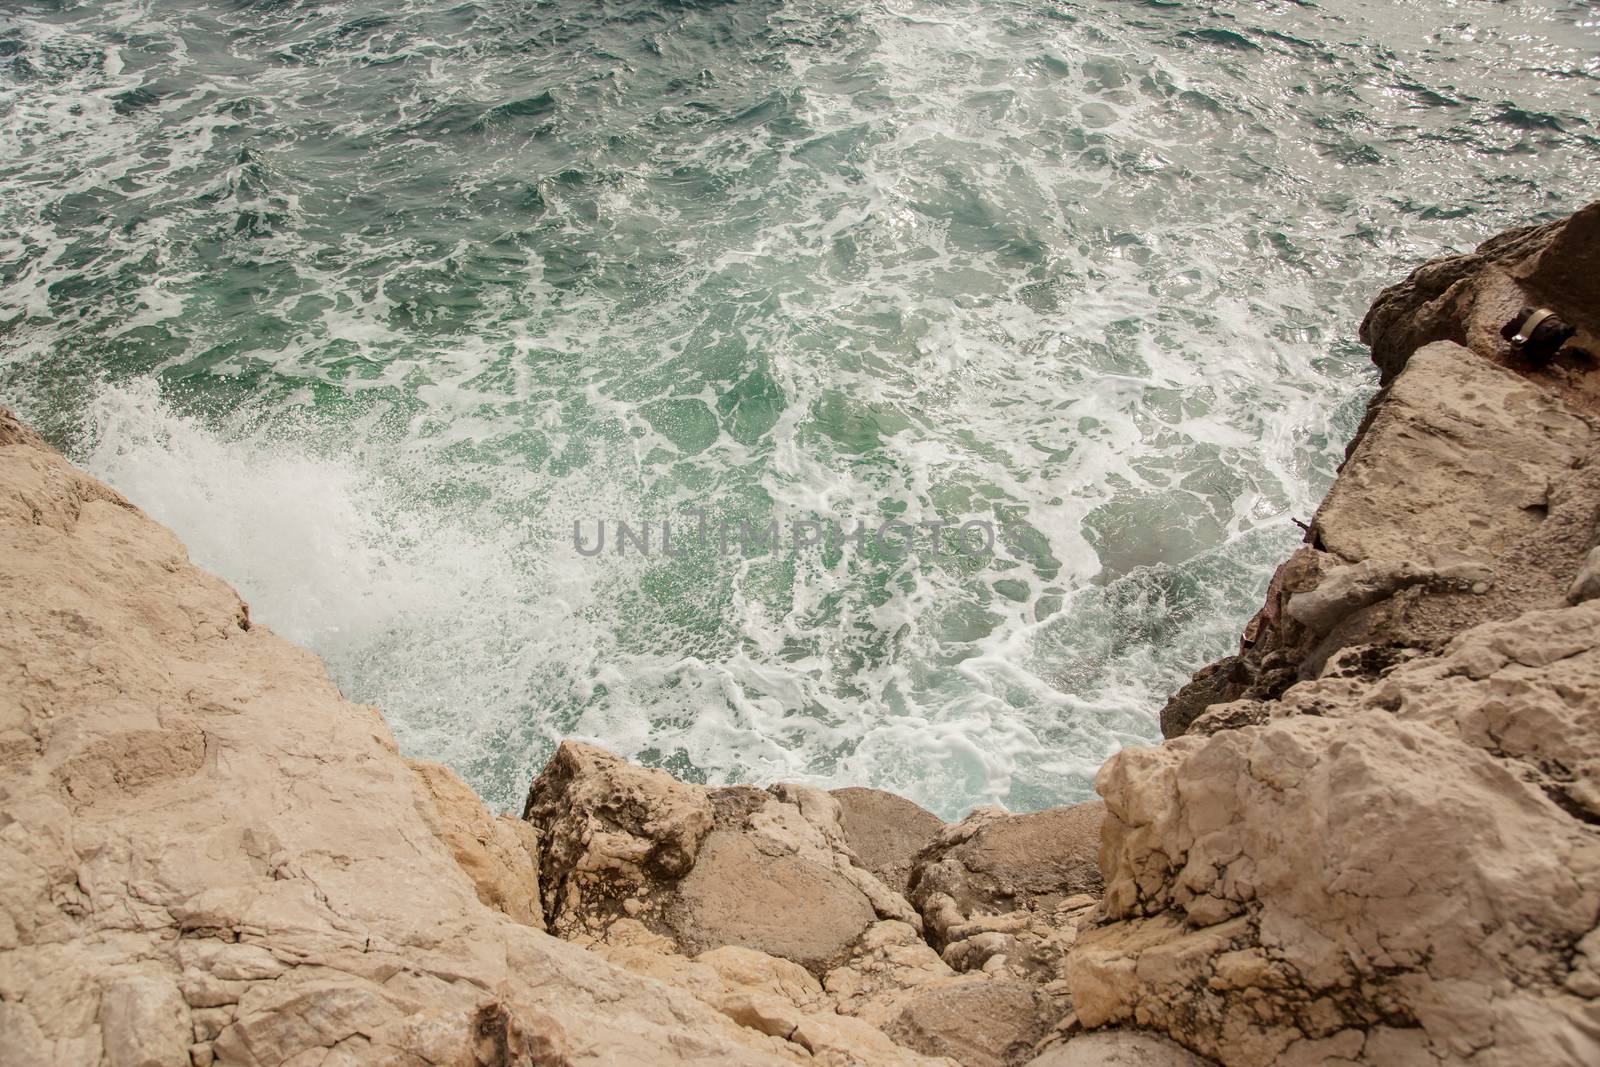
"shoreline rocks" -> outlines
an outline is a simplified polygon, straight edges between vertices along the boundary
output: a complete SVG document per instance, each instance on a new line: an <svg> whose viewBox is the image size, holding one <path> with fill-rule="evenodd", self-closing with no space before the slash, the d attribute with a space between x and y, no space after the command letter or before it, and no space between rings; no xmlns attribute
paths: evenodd
<svg viewBox="0 0 1600 1067"><path fill-rule="evenodd" d="M576 741L564 743L530 788L522 818L494 817L447 768L401 757L378 711L343 700L316 659L256 624L230 587L191 565L176 537L0 413L0 1065L403 1065L782 1064L827 1067L1265 1067L1270 1064L1588 1064L1600 1061L1600 379L1592 354L1600 309L1600 203L1560 222L1501 235L1472 254L1433 261L1381 295L1363 328L1385 380L1303 545L1279 570L1236 655L1201 670L1161 714L1166 744L1114 754L1095 781L1102 800L1018 816L984 808L949 826L904 799L870 790L691 785ZM1573 333L1548 359L1507 347L1502 316L1548 306Z"/></svg>

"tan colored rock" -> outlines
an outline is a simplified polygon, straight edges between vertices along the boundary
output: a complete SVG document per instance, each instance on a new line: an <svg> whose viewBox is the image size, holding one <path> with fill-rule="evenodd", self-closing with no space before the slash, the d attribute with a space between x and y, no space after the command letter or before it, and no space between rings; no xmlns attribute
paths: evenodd
<svg viewBox="0 0 1600 1067"><path fill-rule="evenodd" d="M809 971L791 961L740 946L725 946L699 954L694 961L714 971L726 988L747 990L786 1000L802 1013L809 1013L824 1009L828 1005L821 985Z"/></svg>
<svg viewBox="0 0 1600 1067"><path fill-rule="evenodd" d="M1362 695L1360 706L1387 710L1401 721L1423 723L1489 753L1517 762L1518 775L1584 818L1600 821L1600 674L1600 602L1590 601L1578 607L1537 612L1475 628L1456 638L1439 658L1410 662ZM1301 699L1317 700L1319 689L1308 689Z"/></svg>
<svg viewBox="0 0 1600 1067"><path fill-rule="evenodd" d="M189 1008L170 977L132 975L108 982L100 998L99 1021L107 1067L184 1067L188 1064L192 1030Z"/></svg>
<svg viewBox="0 0 1600 1067"><path fill-rule="evenodd" d="M679 878L690 870L713 823L713 811L704 789L676 781L663 771L642 768L594 746L564 741L531 787L522 818L536 825L541 838L541 870L546 915L554 931L567 935L584 931L597 932L623 914L623 902L649 893L658 882Z"/></svg>
<svg viewBox="0 0 1600 1067"><path fill-rule="evenodd" d="M1577 604L1600 597L1600 544L1589 551L1568 589L1567 596L1569 603Z"/></svg>
<svg viewBox="0 0 1600 1067"><path fill-rule="evenodd" d="M1407 561L1369 561L1332 568L1315 588L1290 596L1286 606L1288 616L1314 634L1325 635L1356 612L1390 598L1406 589L1421 586L1466 592L1486 593L1492 586L1495 572L1484 563L1469 562L1438 566L1423 566Z"/></svg>
<svg viewBox="0 0 1600 1067"><path fill-rule="evenodd" d="M455 859L474 884L479 900L516 920L542 930L544 923L538 876L539 839L536 829L529 822L504 816L491 818L477 795L449 769L439 764L411 759L407 762L421 780L429 801L420 812L435 833L448 846Z"/></svg>
<svg viewBox="0 0 1600 1067"><path fill-rule="evenodd" d="M439 828L485 825L487 812L440 817L438 797L400 755L378 712L344 701L316 658L255 625L231 588L192 566L173 535L47 449L5 414L0 419L0 863L0 1055L32 1064L163 1063L246 1065L360 1062L788 1065L793 1059L684 992L641 979L488 907Z"/></svg>
<svg viewBox="0 0 1600 1067"><path fill-rule="evenodd" d="M845 878L832 869L791 854L763 853L753 836L718 831L709 836L694 868L675 888L662 920L689 953L727 945L742 945L793 961L818 974L843 961L864 930L877 918L868 899Z"/></svg>
<svg viewBox="0 0 1600 1067"><path fill-rule="evenodd" d="M812 1055L812 1062L820 1067L966 1067L947 1057L928 1057L893 1041L881 1031L858 1019L838 1015L816 1014L802 1019L792 1039Z"/></svg>
<svg viewBox="0 0 1600 1067"><path fill-rule="evenodd" d="M1208 1062L1173 1042L1153 1035L1136 1031L1102 1031L1080 1035L1030 1061L1025 1067L1207 1067Z"/></svg>
<svg viewBox="0 0 1600 1067"><path fill-rule="evenodd" d="M954 1060L927 1057L895 1043L867 1020L834 1013L834 992L825 990L809 972L794 963L745 948L728 946L703 953L691 960L670 950L670 942L652 937L634 920L622 920L608 928L608 940L594 945L595 953L636 973L683 988L733 1021L772 1042L769 1049L798 1063L827 1064L836 1067L954 1067ZM917 936L908 926L890 921L878 924L878 933L869 936L876 944L902 946ZM899 991L886 981L877 988L879 992ZM937 964L937 957L922 943L922 951Z"/></svg>
<svg viewBox="0 0 1600 1067"><path fill-rule="evenodd" d="M558 932L586 941L607 941L609 928L625 918L669 939L688 956L726 945L742 946L797 962L819 975L843 962L866 928L883 917L920 927L921 919L908 902L858 863L846 840L840 802L823 790L785 783L763 790L745 786L711 789L680 783L661 772L637 767L596 748L567 742L534 783L526 812L541 834L546 907Z"/></svg>
<svg viewBox="0 0 1600 1067"><path fill-rule="evenodd" d="M957 929L977 918L1017 912L1048 913L1067 898L1099 892L1102 882L1097 863L1104 806L1097 801L1012 816L996 809L979 809L960 823L946 828L919 858L913 872L911 897L927 923L932 943L943 950Z"/></svg>
<svg viewBox="0 0 1600 1067"><path fill-rule="evenodd" d="M828 973L823 980L825 991L839 1013L857 1017L880 1027L899 1013L909 992L935 983L950 983L957 980L956 972L907 924L887 919L872 926L853 947L851 959Z"/></svg>
<svg viewBox="0 0 1600 1067"><path fill-rule="evenodd" d="M1524 378L1474 357L1460 346L1439 342L1418 350L1378 404L1313 522L1313 533L1325 550L1347 561L1408 561L1424 567L1473 562L1490 566L1516 541L1529 535L1547 518L1549 487L1568 473L1596 443L1596 432L1586 417Z"/></svg>
<svg viewBox="0 0 1600 1067"><path fill-rule="evenodd" d="M930 1055L950 1057L965 1067L1013 1067L1027 1062L1062 1010L1033 983L1012 979L995 979L971 974L953 983L923 989L913 993L898 1015L883 1028L898 1043Z"/></svg>
<svg viewBox="0 0 1600 1067"><path fill-rule="evenodd" d="M889 888L903 895L908 891L910 872L916 855L945 825L941 819L909 800L881 790L851 787L831 791L841 808L841 823L846 842L860 865L873 873Z"/></svg>
<svg viewBox="0 0 1600 1067"><path fill-rule="evenodd" d="M1600 910L1600 840L1575 812L1592 803L1600 686L1600 605L1583 605L1487 624L1461 635L1442 656L1403 663L1376 684L1337 679L1296 686L1266 725L1173 741L1159 749L1128 749L1108 761L1096 783L1108 805L1104 851L1108 925L1083 932L1068 959L1073 1006L1084 1025L1131 1024L1155 1030L1231 1066L1315 1061L1326 1055L1374 1065L1425 1057L1486 1064L1595 1062L1600 1056L1600 1008L1591 997L1588 958L1565 949L1592 936Z"/></svg>

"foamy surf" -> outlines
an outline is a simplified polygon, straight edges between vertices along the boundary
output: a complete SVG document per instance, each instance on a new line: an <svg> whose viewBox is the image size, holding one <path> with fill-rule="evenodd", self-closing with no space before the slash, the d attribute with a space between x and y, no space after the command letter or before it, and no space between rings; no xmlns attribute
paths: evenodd
<svg viewBox="0 0 1600 1067"><path fill-rule="evenodd" d="M486 4L239 5L189 0L70 8L23 4L0 34L0 389L34 421L183 537L197 560L237 584L259 620L318 651L349 696L382 705L407 751L450 762L497 806L512 807L558 737L581 736L693 779L883 785L953 817L977 802L1031 808L1087 797L1095 768L1116 746L1153 740L1160 700L1196 666L1224 651L1330 478L1372 382L1352 325L1375 288L1418 258L1600 193L1588 97L1599 74L1581 6L1455 17L1447 5L1308 7L916 2L511 8ZM881 552L584 556L571 545L572 524L676 522L694 508L745 521L985 521L1013 530L1015 541L983 558L894 559ZM1469 31L1479 53L1506 59L1470 73L1442 58Z"/></svg>

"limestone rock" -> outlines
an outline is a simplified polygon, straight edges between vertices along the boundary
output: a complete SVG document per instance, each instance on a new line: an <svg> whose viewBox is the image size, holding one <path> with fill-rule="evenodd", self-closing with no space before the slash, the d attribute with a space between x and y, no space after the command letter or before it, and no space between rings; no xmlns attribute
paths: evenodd
<svg viewBox="0 0 1600 1067"><path fill-rule="evenodd" d="M979 809L960 823L946 828L919 857L913 871L911 898L923 915L935 947L947 947L956 929L978 917L1020 912L1047 913L1064 900L1083 894L1097 894L1103 883L1097 865L1104 806L1097 801L1011 816L995 809Z"/></svg>
<svg viewBox="0 0 1600 1067"><path fill-rule="evenodd" d="M967 1067L1013 1067L1031 1060L1035 1046L1042 1040L1061 1011L1035 984L1025 981L972 975L950 984L944 984L914 993L896 1018L887 1024L884 1031L901 1044L926 1054L946 1056Z"/></svg>
<svg viewBox="0 0 1600 1067"><path fill-rule="evenodd" d="M114 980L105 987L100 1000L99 1021L108 1067L184 1067L189 1061L189 1047L192 1030L189 1009L171 977L135 975Z"/></svg>
<svg viewBox="0 0 1600 1067"><path fill-rule="evenodd" d="M115 493L77 470L0 414L0 891L0 1056L32 1064L177 1063L235 1065L368 1062L610 1064L789 1064L768 1042L687 994L632 975L482 903L485 880L467 872L477 845L517 853L486 813L434 789L402 758L377 711L344 701L317 659L254 623L232 589L190 564L178 540Z"/></svg>
<svg viewBox="0 0 1600 1067"><path fill-rule="evenodd" d="M968 1067L948 1057L924 1055L895 1042L881 1031L857 1019L839 1015L815 1014L802 1019L792 1039L812 1055L812 1063L820 1067Z"/></svg>
<svg viewBox="0 0 1600 1067"><path fill-rule="evenodd" d="M708 837L698 863L675 888L663 922L690 953L725 945L741 945L791 960L818 974L844 960L850 948L876 917L869 901L850 881L833 869L793 854L763 852L754 836L716 830Z"/></svg>
<svg viewBox="0 0 1600 1067"><path fill-rule="evenodd" d="M931 1058L897 1044L863 1016L835 1013L835 995L826 991L810 973L793 963L751 949L729 946L705 952L691 959L671 951L671 942L649 936L635 920L621 920L608 930L608 941L597 943L593 950L604 958L636 973L683 988L733 1021L768 1040L770 1051L799 1063L830 1065L834 1067L957 1067L954 1061L941 1057ZM873 938L879 944L905 942L896 932ZM910 927L890 921L878 925L883 928L895 927L916 941ZM923 953L933 955L924 943Z"/></svg>
<svg viewBox="0 0 1600 1067"><path fill-rule="evenodd" d="M841 822L846 842L860 865L873 873L890 889L903 894L908 890L911 867L915 856L946 825L939 818L911 801L881 790L862 788L845 788L831 791L841 808Z"/></svg>
<svg viewBox="0 0 1600 1067"><path fill-rule="evenodd" d="M1173 1042L1150 1034L1136 1031L1105 1031L1082 1034L1028 1062L1027 1067L1207 1067L1208 1062Z"/></svg>
<svg viewBox="0 0 1600 1067"><path fill-rule="evenodd" d="M1478 359L1457 345L1437 342L1413 353L1404 372L1382 397L1312 524L1321 548L1348 561L1408 560L1425 565L1493 561L1512 543L1533 531L1549 516L1548 490L1594 446L1597 433L1587 417L1523 378Z"/></svg>
<svg viewBox="0 0 1600 1067"><path fill-rule="evenodd" d="M979 809L958 825L947 827L919 857L912 878L912 897L924 916L930 942L939 949L942 961L955 972L1031 982L1056 997L1064 997L1065 959L1081 928L1093 919L1102 882L1097 866L1103 805L1093 801L1019 816L992 809ZM1064 1001L1053 1012L1057 1018L1067 1010Z"/></svg>
<svg viewBox="0 0 1600 1067"><path fill-rule="evenodd" d="M1363 328L1386 380L1301 548L1283 569L1222 685L1200 678L1184 701L1188 732L1156 750L1124 749L1102 767L1096 786L1108 804L1103 853L1105 923L1081 927L1066 959L1067 983L1079 1023L1148 1028L1230 1066L1341 1063L1587 1064L1600 1061L1600 836L1600 600L1585 599L1585 570L1600 531L1600 373L1573 345L1541 368L1506 350L1498 332L1508 307L1554 306L1592 349L1600 271L1600 204L1565 221L1496 238L1470 256L1432 262L1380 299ZM1262 684L1266 672L1293 670L1286 683Z"/></svg>
<svg viewBox="0 0 1600 1067"><path fill-rule="evenodd" d="M847 841L841 802L820 789L782 783L765 790L744 786L713 789L677 782L664 773L635 766L600 749L566 742L532 786L525 814L541 835L546 911L556 932L584 941L608 940L608 929L622 919L634 920L691 955L726 945L742 946L797 962L819 975L843 962L865 930L879 919L895 919L920 929L921 919L906 899L859 864Z"/></svg>
<svg viewBox="0 0 1600 1067"><path fill-rule="evenodd" d="M1159 714L1159 723L1162 735L1168 738L1180 736L1189 730L1190 726L1210 708L1240 698L1254 681L1253 673L1239 655L1229 655L1202 668L1193 675L1191 680L1170 697Z"/></svg>
<svg viewBox="0 0 1600 1067"><path fill-rule="evenodd" d="M1107 803L1104 863L1108 925L1083 932L1068 957L1073 1007L1085 1026L1138 1023L1230 1065L1312 1062L1320 1055L1379 1065L1428 1056L1487 1064L1595 1062L1600 1045L1587 961L1564 949L1594 935L1600 908L1600 843L1582 813L1594 811L1600 677L1600 605L1591 604L1486 624L1461 635L1443 655L1403 663L1374 685L1334 679L1294 687L1283 711L1261 726L1175 740L1160 749L1128 749L1109 760L1096 783Z"/></svg>
<svg viewBox="0 0 1600 1067"><path fill-rule="evenodd" d="M942 983L948 984L957 980L956 972L906 923L886 919L870 927L854 946L847 962L828 972L823 981L825 991L839 1013L858 1017L880 1027L899 1014L910 991Z"/></svg>
<svg viewBox="0 0 1600 1067"><path fill-rule="evenodd" d="M1369 559L1357 564L1333 568L1315 588L1292 596L1286 606L1287 614L1313 634L1326 634L1357 611L1392 597L1401 591L1416 585L1475 592L1487 592L1493 583L1494 572L1485 564L1468 562L1444 566L1420 566L1409 561L1378 561Z"/></svg>
<svg viewBox="0 0 1600 1067"><path fill-rule="evenodd" d="M1568 589L1567 598L1570 603L1576 604L1600 597L1600 544L1590 550Z"/></svg>
<svg viewBox="0 0 1600 1067"><path fill-rule="evenodd" d="M418 776L431 803L423 805L421 813L435 833L448 846L455 859L474 884L479 900L530 926L545 929L538 877L539 842L537 832L530 823L505 816L490 818L481 801L453 772L439 764L409 759L408 763Z"/></svg>
<svg viewBox="0 0 1600 1067"><path fill-rule="evenodd" d="M1414 352L1435 341L1450 341L1469 349L1481 359L1514 367L1582 408L1583 398L1595 396L1596 386L1582 382L1581 366L1561 365L1540 369L1521 363L1499 331L1522 307L1548 307L1580 330L1578 345L1593 350L1593 339L1600 331L1600 202L1595 203L1560 221L1502 233L1481 244L1474 253L1433 259L1380 294L1361 325L1361 339L1369 345L1385 384L1398 375Z"/></svg>
<svg viewBox="0 0 1600 1067"><path fill-rule="evenodd" d="M539 828L545 914L553 930L565 934L602 925L603 919L621 916L623 902L645 892L658 881L676 879L690 870L713 823L713 810L703 788L678 782L665 772L642 768L594 746L564 741L531 787L522 817Z"/></svg>

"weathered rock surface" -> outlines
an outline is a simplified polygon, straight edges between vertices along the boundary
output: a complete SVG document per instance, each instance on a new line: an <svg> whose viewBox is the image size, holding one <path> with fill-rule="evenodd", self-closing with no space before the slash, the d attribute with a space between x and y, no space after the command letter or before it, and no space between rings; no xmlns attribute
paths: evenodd
<svg viewBox="0 0 1600 1067"><path fill-rule="evenodd" d="M919 1062L918 1053L971 1067L1021 1064L1069 1012L1061 961L1101 882L1095 864L1103 806L1098 802L1017 817L989 809L952 828L912 804L862 789L832 795L802 786L704 788L686 785L569 741L533 786L527 810L541 837L545 885L548 912L555 927L615 963L682 986L706 1003L758 1033L840 1063ZM892 877L920 842L916 871L924 889L921 912L865 867L853 840ZM923 915L957 938L943 960L923 936ZM705 966L738 953L746 977L712 976ZM646 860L670 836L675 860L669 870ZM781 991L769 976L788 967Z"/></svg>
<svg viewBox="0 0 1600 1067"><path fill-rule="evenodd" d="M1332 654L1355 646L1433 652L1466 627L1564 601L1592 544L1600 502L1600 432L1594 419L1522 377L1446 342L1418 350L1389 388L1376 398L1363 431L1310 527L1310 541L1281 568L1251 640L1240 653L1203 670L1163 711L1163 733L1177 737L1211 706L1242 698L1271 700L1296 682L1319 676Z"/></svg>
<svg viewBox="0 0 1600 1067"><path fill-rule="evenodd" d="M939 818L911 801L881 790L853 787L831 791L841 808L841 823L846 842L860 864L879 878L888 888L903 894L908 891L911 868L916 855L946 825Z"/></svg>
<svg viewBox="0 0 1600 1067"><path fill-rule="evenodd" d="M1080 1035L1028 1062L1027 1067L1205 1067L1208 1062L1173 1042L1145 1033L1134 1031L1102 1031Z"/></svg>
<svg viewBox="0 0 1600 1067"><path fill-rule="evenodd" d="M316 1063L545 1064L792 1063L756 1041L769 1040L683 992L635 976L529 925L536 883L527 830L498 823L442 768L408 766L376 711L343 700L315 658L254 624L233 590L190 564L178 540L108 488L79 472L0 411L0 1000L0 1061L38 1064L174 1065Z"/></svg>
<svg viewBox="0 0 1600 1067"><path fill-rule="evenodd" d="M1600 331L1600 203L1594 203L1565 219L1538 226L1509 231L1489 239L1470 254L1435 258L1380 294L1360 327L1385 384L1402 370L1413 353L1435 341L1452 341L1491 363L1507 366L1529 375L1536 384L1580 408L1593 411L1600 387L1589 372ZM1500 331L1524 307L1548 307L1580 331L1553 363L1536 366L1515 352Z"/></svg>
<svg viewBox="0 0 1600 1067"><path fill-rule="evenodd" d="M1462 635L1445 656L1402 664L1377 685L1353 688L1341 680L1298 686L1266 725L1180 739L1158 749L1128 750L1108 762L1097 785L1107 800L1105 908L1115 923L1082 933L1068 965L1074 1007L1084 1025L1137 1021L1229 1064L1267 1064L1334 1055L1358 1062L1592 1063L1600 1053L1600 1012L1592 962L1581 946L1600 941L1600 837L1584 819L1593 802L1600 701L1600 607L1589 605L1481 627Z"/></svg>
<svg viewBox="0 0 1600 1067"><path fill-rule="evenodd" d="M838 871L787 852L765 853L754 835L720 832L709 837L700 862L674 889L663 922L689 952L725 945L742 945L791 960L819 974L846 959L851 947L877 918L868 899Z"/></svg>
<svg viewBox="0 0 1600 1067"><path fill-rule="evenodd" d="M604 940L612 923L631 918L690 955L726 945L743 946L799 963L819 976L844 962L867 929L881 919L895 919L919 929L922 921L906 899L861 865L847 843L841 802L823 790L797 786L706 788L677 782L665 773L635 766L595 747L567 741L533 784L524 814L541 835L546 914L554 930L581 941Z"/></svg>
<svg viewBox="0 0 1600 1067"><path fill-rule="evenodd" d="M472 879L479 901L529 925L544 930L544 923L538 877L539 841L532 824L503 815L492 819L477 795L448 768L427 761L407 760L421 782L429 802L419 804L419 812L438 838L445 843L463 871Z"/></svg>
<svg viewBox="0 0 1600 1067"><path fill-rule="evenodd" d="M930 938L935 947L946 948L961 928L978 918L1023 912L1047 913L1069 898L1099 893L1103 883L1097 863L1105 805L1097 801L1011 816L999 809L978 809L961 822L943 829L918 858L911 877L912 899L928 921Z"/></svg>
<svg viewBox="0 0 1600 1067"><path fill-rule="evenodd" d="M942 959L957 972L978 972L1041 983L1059 998L1064 992L1064 956L1076 939L1078 927L1089 920L1103 884L1097 863L1105 805L1091 802L1022 815L1009 815L997 809L978 809L962 822L945 828L919 856L912 875L912 899L923 915L930 943L941 950ZM1048 1026L1068 1010L1063 1000L1048 1005L1040 1000L1033 1008Z"/></svg>
<svg viewBox="0 0 1600 1067"><path fill-rule="evenodd" d="M884 1031L904 1046L932 1055L948 1056L967 1067L1014 1067L1032 1058L1034 1048L1047 1034L1052 1015L1049 999L1035 983L1014 979L993 979L976 976L916 992Z"/></svg>
<svg viewBox="0 0 1600 1067"><path fill-rule="evenodd" d="M1530 367L1498 340L1499 317L1509 304L1553 306L1583 333L1593 329L1600 261L1600 204L1563 223L1494 239L1473 256L1432 263L1381 298L1365 328L1386 381L1303 546L1280 570L1238 656L1213 666L1170 703L1166 746L1121 751L1104 765L1095 785L1108 804L1102 849L1105 922L1081 926L1067 957L1067 982L1078 1024L1150 1029L1226 1065L1600 1063L1600 600L1586 598L1587 569L1600 535L1600 443L1592 402L1600 376L1592 359L1569 346L1550 366Z"/></svg>
<svg viewBox="0 0 1600 1067"><path fill-rule="evenodd" d="M677 781L663 771L642 768L594 746L564 741L531 788L522 818L539 829L545 913L552 930L570 936L588 929L597 931L626 913L623 905L648 889L654 879L676 879L690 870L713 823L713 810L704 790Z"/></svg>
<svg viewBox="0 0 1600 1067"><path fill-rule="evenodd" d="M915 991L955 982L959 977L910 925L893 920L885 920L870 927L852 949L851 959L824 976L823 987L839 1014L852 1015L879 1027L897 1016Z"/></svg>
<svg viewBox="0 0 1600 1067"><path fill-rule="evenodd" d="M608 930L608 941L594 944L593 951L607 960L635 972L686 989L704 1003L766 1039L772 1052L797 1062L837 1067L953 1067L954 1060L926 1057L889 1039L881 1030L860 1019L834 1012L834 1002L814 976L798 965L751 949L727 946L691 958L678 954L672 941L650 933L635 920L620 920Z"/></svg>

